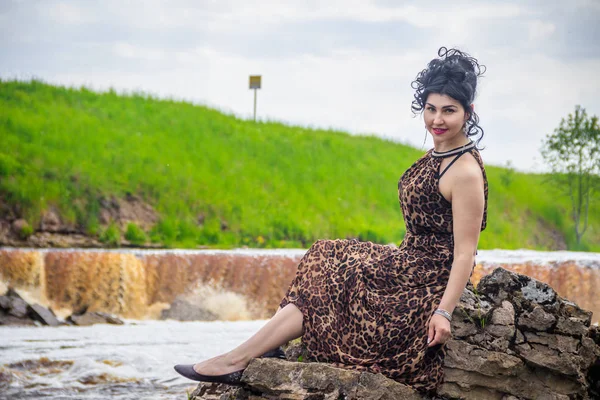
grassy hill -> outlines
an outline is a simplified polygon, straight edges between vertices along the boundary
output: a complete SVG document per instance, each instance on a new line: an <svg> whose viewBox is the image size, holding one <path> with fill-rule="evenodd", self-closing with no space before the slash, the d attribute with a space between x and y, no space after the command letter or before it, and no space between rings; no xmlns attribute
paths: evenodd
<svg viewBox="0 0 600 400"><path fill-rule="evenodd" d="M159 100L143 94L121 95L111 92L99 94L86 89L70 89L37 82L0 81L0 198L34 228L39 228L41 215L48 209L56 210L62 221L89 235L110 241L122 234L139 243L147 241L171 247L195 247L202 245L224 248L246 245L253 247L306 247L316 239L355 237L380 243L400 242L405 232L397 196L397 182L400 176L423 151L372 136L353 136L343 132L310 129L273 122L254 122L240 119L209 108L171 100ZM487 166L489 181L489 225L480 238L480 248L516 248L555 249L562 241L572 250L600 251L600 213L591 213L591 225L581 245L576 246L569 216L569 202L539 175L519 173L499 167ZM145 231L131 224L126 228L102 222L103 199L124 199L128 194L136 196L155 210L159 221Z"/></svg>

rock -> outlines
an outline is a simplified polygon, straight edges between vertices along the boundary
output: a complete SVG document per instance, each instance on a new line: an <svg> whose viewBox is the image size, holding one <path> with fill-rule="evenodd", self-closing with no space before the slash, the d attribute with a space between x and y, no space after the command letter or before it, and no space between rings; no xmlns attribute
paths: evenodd
<svg viewBox="0 0 600 400"><path fill-rule="evenodd" d="M28 228L30 226L29 225L27 221L23 219L18 219L12 222L11 228L15 235L20 236L24 230Z"/></svg>
<svg viewBox="0 0 600 400"><path fill-rule="evenodd" d="M15 296L11 295L7 292L7 296L1 296L4 298L0 302L3 306L2 308L6 314L13 316L17 318L23 318L27 317L27 308L28 304L19 296Z"/></svg>
<svg viewBox="0 0 600 400"><path fill-rule="evenodd" d="M493 324L486 327L486 331L491 335L498 338L504 338L509 339L513 337L515 333L515 329L514 325L507 325Z"/></svg>
<svg viewBox="0 0 600 400"><path fill-rule="evenodd" d="M5 311L9 309L11 305L11 299L7 296L0 296L0 310Z"/></svg>
<svg viewBox="0 0 600 400"><path fill-rule="evenodd" d="M38 321L45 325L54 326L60 326L60 321L56 317L52 310L44 307L38 304L35 304L28 307L28 313L31 319Z"/></svg>
<svg viewBox="0 0 600 400"><path fill-rule="evenodd" d="M36 325L36 321L26 318L18 318L4 313L0 313L0 325L15 326L34 326Z"/></svg>
<svg viewBox="0 0 600 400"><path fill-rule="evenodd" d="M96 239L96 238L74 233L67 234L50 232L38 232L30 236L26 244L33 247L46 248L54 247L59 248L93 248L102 247L105 245Z"/></svg>
<svg viewBox="0 0 600 400"><path fill-rule="evenodd" d="M89 326L89 325L105 323L110 324L122 325L125 323L118 318L109 314L102 312L85 312L84 314L76 315L78 314L73 314L67 318L67 322L80 326Z"/></svg>
<svg viewBox="0 0 600 400"><path fill-rule="evenodd" d="M179 297L172 303L170 308L162 311L161 315L161 319L172 319L182 321L211 321L215 320L219 317L212 312L187 301Z"/></svg>
<svg viewBox="0 0 600 400"><path fill-rule="evenodd" d="M340 399L353 400L422 400L423 396L408 386L389 379L380 374L338 368L322 363L302 363L271 359L256 358L252 360L244 372L241 388L228 388L224 385L201 383L191 395L191 399L271 399L336 400Z"/></svg>
<svg viewBox="0 0 600 400"><path fill-rule="evenodd" d="M534 332L524 332L525 338L528 343L536 343L545 345L553 349L557 350L561 353L568 352L573 354L577 353L578 346L581 344L581 340L576 339L568 336L565 336L540 332L532 333Z"/></svg>
<svg viewBox="0 0 600 400"><path fill-rule="evenodd" d="M489 376L493 376L497 374L505 376L516 376L524 370L524 363L520 358L497 352L489 351L480 347L461 341L449 340L447 343L447 353L444 366L465 371L470 371Z"/></svg>
<svg viewBox="0 0 600 400"><path fill-rule="evenodd" d="M293 342L287 345L288 346L283 346L284 353L287 360L297 362L305 362L309 360L307 349L299 342Z"/></svg>
<svg viewBox="0 0 600 400"><path fill-rule="evenodd" d="M580 337L586 333L586 324L584 320L578 318L572 317L559 317L555 329L556 333L578 336Z"/></svg>
<svg viewBox="0 0 600 400"><path fill-rule="evenodd" d="M592 325L587 333L590 338L596 343L594 344L600 345L600 326L596 325Z"/></svg>
<svg viewBox="0 0 600 400"><path fill-rule="evenodd" d="M570 301L563 299L560 305L560 315L568 318L572 318L583 321L585 327L590 327L591 322L593 313L590 311L581 309L578 305Z"/></svg>
<svg viewBox="0 0 600 400"><path fill-rule="evenodd" d="M502 301L500 308L496 308L492 314L491 323L501 325L515 325L515 311L513 305L508 301Z"/></svg>
<svg viewBox="0 0 600 400"><path fill-rule="evenodd" d="M469 320L476 320L487 319L492 309L492 306L489 300L476 295L471 290L464 290L459 302L459 304L455 309L453 313L453 320L456 316L460 318L466 317Z"/></svg>
<svg viewBox="0 0 600 400"><path fill-rule="evenodd" d="M451 325L453 338L446 343L447 351L444 363L444 380L436 392L439 397L469 400L489 399L506 400L524 399L585 400L597 398L600 391L600 329L596 326L590 326L591 313L557 294L551 287L524 275L498 268L490 274L482 278L475 292L466 287L454 312ZM337 368L326 364L310 362L308 355L302 345L294 344L285 349L288 362L270 359L257 359L252 361L243 376L243 385L238 388L228 388L224 385L200 384L191 398L206 399L351 399L420 398L408 387L379 375ZM298 363L299 359L309 362Z"/></svg>
<svg viewBox="0 0 600 400"><path fill-rule="evenodd" d="M492 377L474 372L467 372L450 368L445 368L445 382L438 390L438 395L445 397L469 400L494 399L502 399L503 396L510 395L523 399L544 399L569 400L570 396L555 392L559 390L565 392L575 392L581 389L573 383L568 386L561 386L562 381L555 382L549 381L530 373L526 370L518 377L496 375ZM549 383L548 388L543 384Z"/></svg>
<svg viewBox="0 0 600 400"><path fill-rule="evenodd" d="M57 213L53 210L49 210L44 212L42 216L40 224L40 228L42 231L53 232L59 232L62 230L61 221Z"/></svg>
<svg viewBox="0 0 600 400"><path fill-rule="evenodd" d="M489 334L497 338L506 339L506 341L496 341L496 348L505 350L508 346L508 341L514 337L515 333L515 309L509 301L503 300L500 307L496 308L491 314L490 324L485 329Z"/></svg>
<svg viewBox="0 0 600 400"><path fill-rule="evenodd" d="M257 397L252 393L241 387L235 387L223 384L214 383L210 384L201 383L197 387L188 397L191 400L243 400L256 399Z"/></svg>
<svg viewBox="0 0 600 400"><path fill-rule="evenodd" d="M538 281L534 279L529 279L526 285L521 288L521 292L525 299L540 304L545 304L553 302L557 298L557 293L548 285L542 282Z"/></svg>
<svg viewBox="0 0 600 400"><path fill-rule="evenodd" d="M220 223L220 227L222 231L227 231L229 229L229 225L226 221L222 220Z"/></svg>
<svg viewBox="0 0 600 400"><path fill-rule="evenodd" d="M529 312L525 311L519 316L518 323L519 327L524 327L535 330L540 331L544 331L548 329L553 325L556 320L554 316L544 311L543 307L538 305L534 307L533 311Z"/></svg>
<svg viewBox="0 0 600 400"><path fill-rule="evenodd" d="M514 306L516 311L519 312L523 309L533 309L532 304L541 304L548 305L547 308L557 307L555 300L557 296L556 292L548 285L530 277L507 270L503 268L496 268L492 273L483 277L476 288L479 293L485 293L485 297L489 299L496 305L500 305L503 300L509 300Z"/></svg>
<svg viewBox="0 0 600 400"><path fill-rule="evenodd" d="M451 325L451 329L453 337L457 338L461 338L471 336L477 333L478 329L476 325L467 320L453 318Z"/></svg>
<svg viewBox="0 0 600 400"><path fill-rule="evenodd" d="M525 338L523 334L520 330L517 330L516 333L516 335L514 343L516 344L520 344L525 342Z"/></svg>
<svg viewBox="0 0 600 400"><path fill-rule="evenodd" d="M525 343L515 347L518 355L530 364L530 365L543 368L550 371L556 372L563 375L577 377L579 374L579 366L580 362L577 356L569 354L559 354L559 352L547 346L535 343Z"/></svg>
<svg viewBox="0 0 600 400"><path fill-rule="evenodd" d="M0 325L24 325L28 326L35 325L45 325L58 326L60 323L52 312L38 304L31 306L13 289L9 288L5 295L0 297Z"/></svg>
<svg viewBox="0 0 600 400"><path fill-rule="evenodd" d="M159 219L158 213L154 210L152 206L146 203L140 198L131 194L127 194L124 199L115 197L107 198L102 197L98 199L100 204L99 222L104 225L114 222L118 224L121 229L125 229L128 223L134 223L145 231L149 230Z"/></svg>

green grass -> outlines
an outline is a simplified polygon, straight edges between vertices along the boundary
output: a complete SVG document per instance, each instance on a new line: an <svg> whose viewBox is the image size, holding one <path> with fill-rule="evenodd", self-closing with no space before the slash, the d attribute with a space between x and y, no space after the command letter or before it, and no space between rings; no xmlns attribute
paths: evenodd
<svg viewBox="0 0 600 400"><path fill-rule="evenodd" d="M397 182L400 176L424 151L373 136L353 136L343 132L286 125L278 122L252 122L205 107L172 100L159 100L144 94L117 95L114 91L98 94L85 88L75 89L54 86L39 82L0 81L0 198L19 209L23 217L33 226L39 224L41 212L50 208L58 209L62 219L109 243L115 243L121 235L134 243L153 242L169 247L196 247L200 245L223 248L245 245L252 247L306 247L316 239L355 237L380 243L399 243L405 232L397 196ZM558 195L553 186L544 184L542 175L514 173L504 168L487 166L490 187L488 229L481 234L480 248L521 248L550 249L551 244L546 231L554 230L565 237L570 249L600 251L600 213L590 213L591 227L579 246L575 245L568 213L568 199ZM135 225L122 232L99 224L100 198L114 196L124 198L128 193L135 194L154 207L161 219L149 232L143 232Z"/></svg>

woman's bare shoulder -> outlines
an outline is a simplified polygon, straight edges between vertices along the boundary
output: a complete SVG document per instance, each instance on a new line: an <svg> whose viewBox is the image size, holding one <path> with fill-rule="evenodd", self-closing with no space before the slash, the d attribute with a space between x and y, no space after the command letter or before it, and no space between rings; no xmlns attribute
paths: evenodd
<svg viewBox="0 0 600 400"><path fill-rule="evenodd" d="M473 153L467 152L457 160L453 175L453 180L455 184L478 184L483 181L483 175L482 166Z"/></svg>

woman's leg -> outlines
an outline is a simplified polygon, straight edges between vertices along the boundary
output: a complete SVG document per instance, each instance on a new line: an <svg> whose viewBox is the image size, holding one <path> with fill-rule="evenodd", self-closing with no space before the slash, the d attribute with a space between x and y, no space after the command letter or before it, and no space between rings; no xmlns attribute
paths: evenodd
<svg viewBox="0 0 600 400"><path fill-rule="evenodd" d="M288 304L283 308L278 310L274 316L255 334L246 341L234 349L229 352L194 365L194 370L198 373L206 375L218 375L230 373L245 368L252 358L258 357L266 352L301 336L303 332L303 316L300 310L293 304Z"/></svg>

